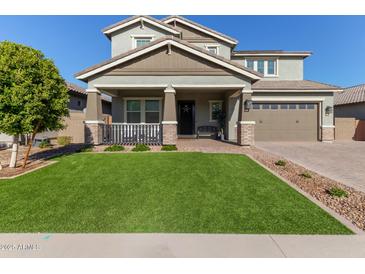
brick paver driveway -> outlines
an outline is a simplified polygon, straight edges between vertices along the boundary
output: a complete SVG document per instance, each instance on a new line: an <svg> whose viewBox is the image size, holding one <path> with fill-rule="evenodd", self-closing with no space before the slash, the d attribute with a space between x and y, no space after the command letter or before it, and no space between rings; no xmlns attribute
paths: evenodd
<svg viewBox="0 0 365 274"><path fill-rule="evenodd" d="M349 142L343 142L325 143L317 142L313 143L309 142L257 142L255 146L285 158L303 166L320 174L348 185L364 192L365 192L365 142L347 141Z"/></svg>

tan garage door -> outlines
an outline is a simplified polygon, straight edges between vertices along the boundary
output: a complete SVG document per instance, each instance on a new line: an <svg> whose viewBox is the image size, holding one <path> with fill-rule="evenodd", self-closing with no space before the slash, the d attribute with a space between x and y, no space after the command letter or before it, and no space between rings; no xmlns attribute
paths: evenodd
<svg viewBox="0 0 365 274"><path fill-rule="evenodd" d="M255 141L314 141L318 140L318 108L317 104L309 103L254 103L253 108L253 116L256 123L255 128Z"/></svg>

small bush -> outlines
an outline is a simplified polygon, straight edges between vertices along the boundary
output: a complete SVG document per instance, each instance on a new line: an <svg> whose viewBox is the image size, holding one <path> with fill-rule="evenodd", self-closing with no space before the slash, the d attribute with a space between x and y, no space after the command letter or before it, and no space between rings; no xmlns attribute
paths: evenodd
<svg viewBox="0 0 365 274"><path fill-rule="evenodd" d="M176 145L164 145L161 147L161 151L176 151L177 149Z"/></svg>
<svg viewBox="0 0 365 274"><path fill-rule="evenodd" d="M283 160L279 160L275 162L275 165L280 166L285 166L286 164L287 163Z"/></svg>
<svg viewBox="0 0 365 274"><path fill-rule="evenodd" d="M89 146L87 147L85 147L81 149L80 148L80 152L92 152L93 151L93 147Z"/></svg>
<svg viewBox="0 0 365 274"><path fill-rule="evenodd" d="M144 144L138 144L131 150L135 152L150 151L150 147Z"/></svg>
<svg viewBox="0 0 365 274"><path fill-rule="evenodd" d="M348 193L344 190L340 188L336 187L333 187L327 191L331 196L340 197L346 197L346 198L348 197Z"/></svg>
<svg viewBox="0 0 365 274"><path fill-rule="evenodd" d="M307 172L304 172L300 174L301 177L308 178L308 179L313 177L312 176L311 174Z"/></svg>
<svg viewBox="0 0 365 274"><path fill-rule="evenodd" d="M70 136L58 136L57 139L57 144L61 146L69 145L72 141L72 137Z"/></svg>
<svg viewBox="0 0 365 274"><path fill-rule="evenodd" d="M123 151L125 149L124 146L120 145L112 145L110 146L105 148L104 151L110 151L108 152L119 151Z"/></svg>
<svg viewBox="0 0 365 274"><path fill-rule="evenodd" d="M48 140L42 140L39 145L39 148L47 148L51 146Z"/></svg>

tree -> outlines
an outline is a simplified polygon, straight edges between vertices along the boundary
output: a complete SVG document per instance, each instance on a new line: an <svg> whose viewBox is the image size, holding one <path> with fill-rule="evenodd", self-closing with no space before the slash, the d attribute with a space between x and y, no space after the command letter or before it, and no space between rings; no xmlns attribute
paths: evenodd
<svg viewBox="0 0 365 274"><path fill-rule="evenodd" d="M24 45L13 43L8 41L0 42L0 132L14 136L12 157L10 167L15 167L18 150L18 135L31 135L26 153L24 159L23 168L26 166L30 151L36 134L48 130L58 130L64 128L63 122L63 118L69 115L68 108L69 94L64 79L60 76L59 72L52 60L45 58L44 54L40 51Z"/></svg>

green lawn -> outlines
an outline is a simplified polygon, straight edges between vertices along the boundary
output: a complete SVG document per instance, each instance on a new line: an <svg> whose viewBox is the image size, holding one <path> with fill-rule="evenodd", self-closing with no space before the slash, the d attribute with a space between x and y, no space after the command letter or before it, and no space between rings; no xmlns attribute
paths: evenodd
<svg viewBox="0 0 365 274"><path fill-rule="evenodd" d="M58 158L58 163L12 180L0 181L0 232L149 232L204 233L265 233L288 234L352 234L348 229L328 214L276 177L245 156L225 154L179 153L90 154L81 153Z"/></svg>

